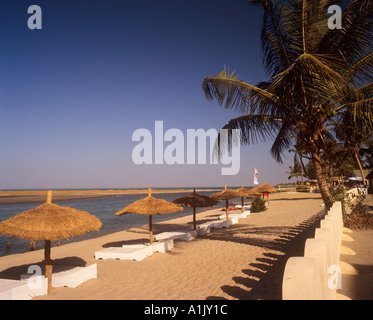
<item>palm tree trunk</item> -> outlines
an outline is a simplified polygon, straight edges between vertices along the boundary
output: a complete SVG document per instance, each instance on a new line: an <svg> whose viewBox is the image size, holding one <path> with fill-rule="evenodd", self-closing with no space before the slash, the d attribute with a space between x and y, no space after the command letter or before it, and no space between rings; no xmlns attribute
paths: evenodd
<svg viewBox="0 0 373 320"><path fill-rule="evenodd" d="M149 214L149 235L150 245L154 244L153 243L153 231L152 220L152 216L153 215Z"/></svg>
<svg viewBox="0 0 373 320"><path fill-rule="evenodd" d="M51 249L51 240L45 240L44 262L45 266L45 276L48 280L47 292L48 294L51 292L52 284L52 276L53 262L51 259L51 253L50 255Z"/></svg>
<svg viewBox="0 0 373 320"><path fill-rule="evenodd" d="M228 203L228 199L226 199L226 221L230 220L229 219L229 214Z"/></svg>
<svg viewBox="0 0 373 320"><path fill-rule="evenodd" d="M304 173L305 175L304 164L302 158L302 154L300 153L298 153L300 161L301 171L302 186L303 184L304 186Z"/></svg>
<svg viewBox="0 0 373 320"><path fill-rule="evenodd" d="M316 174L317 179L319 187L323 201L324 201L325 207L328 211L330 209L334 201L332 196L324 174L323 171L320 160L320 155L315 152L316 153L312 153L312 162L314 163Z"/></svg>
<svg viewBox="0 0 373 320"><path fill-rule="evenodd" d="M358 164L362 179L363 179L363 183L365 187L366 184L365 178L362 166L357 152L354 152L354 155L356 160Z"/></svg>
<svg viewBox="0 0 373 320"><path fill-rule="evenodd" d="M193 207L193 229L196 230L197 230L196 223L196 207Z"/></svg>

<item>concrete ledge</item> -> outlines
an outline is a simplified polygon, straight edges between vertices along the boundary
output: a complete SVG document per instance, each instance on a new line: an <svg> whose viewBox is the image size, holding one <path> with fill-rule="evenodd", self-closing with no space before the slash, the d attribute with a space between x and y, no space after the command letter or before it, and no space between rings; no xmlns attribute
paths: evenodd
<svg viewBox="0 0 373 320"><path fill-rule="evenodd" d="M338 280L341 275L341 267L339 266L340 254L346 254L346 251L341 245L343 228L342 209L341 202L335 202L325 217L320 222L320 228L316 228L314 238L310 238L305 241L304 257L293 257L289 258L286 264L283 279L283 285L282 290L284 300L332 300L337 299L336 291ZM354 254L349 252L348 254Z"/></svg>
<svg viewBox="0 0 373 320"><path fill-rule="evenodd" d="M310 258L302 257L292 257L288 259L286 264L283 282L283 300L319 300L322 295L321 281L319 276L318 267L314 259Z"/></svg>
<svg viewBox="0 0 373 320"><path fill-rule="evenodd" d="M189 241L197 237L197 232L196 230L190 231L186 231L185 230L181 231L165 232L155 235L155 239L159 241L164 240L180 240Z"/></svg>
<svg viewBox="0 0 373 320"><path fill-rule="evenodd" d="M250 216L250 211L246 211L242 213L230 213L229 216L230 219L235 218L241 219L242 218L246 218L249 214ZM226 219L226 214L221 214L223 215L219 215L219 219L224 220Z"/></svg>
<svg viewBox="0 0 373 320"><path fill-rule="evenodd" d="M120 247L112 247L103 249L95 252L95 259L106 259L129 260L133 260L140 261L149 256L153 255L153 249L151 246L139 244L140 245L127 245Z"/></svg>
<svg viewBox="0 0 373 320"><path fill-rule="evenodd" d="M52 287L69 287L74 288L87 281L90 279L97 279L97 264L95 263L91 265L86 267L77 267L58 273L52 274Z"/></svg>
<svg viewBox="0 0 373 320"><path fill-rule="evenodd" d="M47 295L47 279L43 277L37 277L40 282L40 288L33 288L29 285L28 281L18 280L0 279L0 300L29 300L36 296L43 295Z"/></svg>
<svg viewBox="0 0 373 320"><path fill-rule="evenodd" d="M166 239L166 240L158 242L153 242L152 246L153 252L165 253L173 248L174 248L174 243L173 239Z"/></svg>
<svg viewBox="0 0 373 320"><path fill-rule="evenodd" d="M314 259L318 268L318 271L320 275L320 280L322 285L321 294L322 295L318 298L323 300L332 298L332 295L328 292L326 284L327 280L329 249L327 244L325 240L312 238L306 240L304 257Z"/></svg>

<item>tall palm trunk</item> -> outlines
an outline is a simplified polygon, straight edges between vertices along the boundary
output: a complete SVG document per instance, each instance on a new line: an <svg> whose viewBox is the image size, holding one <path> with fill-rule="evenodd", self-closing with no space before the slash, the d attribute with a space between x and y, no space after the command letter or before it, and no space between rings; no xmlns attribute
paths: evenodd
<svg viewBox="0 0 373 320"><path fill-rule="evenodd" d="M361 163L360 158L359 160L358 152L356 151L354 151L354 155L356 160L358 164L362 179L363 179L363 181L364 187L366 184L366 183L363 169Z"/></svg>
<svg viewBox="0 0 373 320"><path fill-rule="evenodd" d="M312 155L312 161L315 167L316 175L318 183L322 198L324 202L326 208L328 211L331 207L334 201L332 196L323 171L321 164L319 152L313 152Z"/></svg>

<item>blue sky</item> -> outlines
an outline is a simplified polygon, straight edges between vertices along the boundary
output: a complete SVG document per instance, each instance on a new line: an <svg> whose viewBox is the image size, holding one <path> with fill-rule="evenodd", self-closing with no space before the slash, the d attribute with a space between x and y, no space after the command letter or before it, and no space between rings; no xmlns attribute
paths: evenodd
<svg viewBox="0 0 373 320"><path fill-rule="evenodd" d="M130 154L136 143L131 138L135 129L144 128L154 132L154 121L163 120L165 130L176 127L186 133L187 129L219 129L238 114L219 107L216 102L206 101L201 85L205 76L219 73L225 66L239 75L242 80L254 84L266 79L261 60L260 35L262 13L260 8L249 6L245 0L205 0L201 1L159 0L41 1L3 1L0 16L0 188L71 188L213 186L252 185L254 167L258 169L260 182L276 183L288 181L285 172L292 163L291 153L283 165L278 165L270 155L271 142L241 147L241 171L232 177L220 175L221 166L205 165L135 165ZM31 30L27 28L28 8L33 3L42 8L42 30Z"/></svg>

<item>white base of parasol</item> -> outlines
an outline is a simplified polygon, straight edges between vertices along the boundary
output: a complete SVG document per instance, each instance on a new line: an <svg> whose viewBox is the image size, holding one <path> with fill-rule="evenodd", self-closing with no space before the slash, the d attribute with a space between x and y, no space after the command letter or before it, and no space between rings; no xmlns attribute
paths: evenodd
<svg viewBox="0 0 373 320"><path fill-rule="evenodd" d="M0 300L29 300L36 296L43 295L47 295L47 285L48 287L47 279L43 277L39 277L40 282L38 287L32 285L27 281L22 280L18 281L19 280L0 279Z"/></svg>

